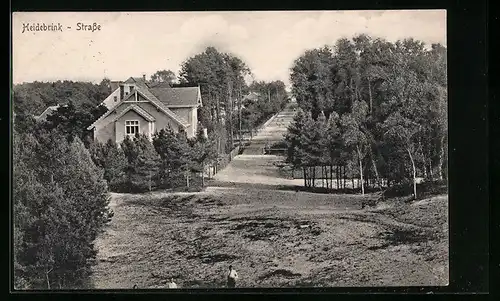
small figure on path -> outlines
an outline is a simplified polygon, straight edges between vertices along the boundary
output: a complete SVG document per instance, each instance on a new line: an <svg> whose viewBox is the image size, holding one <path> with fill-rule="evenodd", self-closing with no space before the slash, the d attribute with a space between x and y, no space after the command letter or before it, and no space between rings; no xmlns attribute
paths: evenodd
<svg viewBox="0 0 500 301"><path fill-rule="evenodd" d="M177 288L177 284L174 282L172 278L170 278L170 282L167 283L167 288L172 289L173 289Z"/></svg>
<svg viewBox="0 0 500 301"><path fill-rule="evenodd" d="M233 268L231 264L229 267L229 272L227 278L227 286L231 288L234 288L236 285L236 280L238 279L238 275L236 271Z"/></svg>

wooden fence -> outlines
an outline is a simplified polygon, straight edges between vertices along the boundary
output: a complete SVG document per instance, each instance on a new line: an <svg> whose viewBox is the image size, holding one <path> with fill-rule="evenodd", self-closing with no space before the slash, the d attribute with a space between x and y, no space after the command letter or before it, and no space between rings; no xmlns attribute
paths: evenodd
<svg viewBox="0 0 500 301"><path fill-rule="evenodd" d="M217 164L211 165L206 167L205 174L208 179L212 179L215 174L220 170L226 167L234 158L234 157L238 155L240 151L240 146L236 146L230 153L223 156L219 159Z"/></svg>

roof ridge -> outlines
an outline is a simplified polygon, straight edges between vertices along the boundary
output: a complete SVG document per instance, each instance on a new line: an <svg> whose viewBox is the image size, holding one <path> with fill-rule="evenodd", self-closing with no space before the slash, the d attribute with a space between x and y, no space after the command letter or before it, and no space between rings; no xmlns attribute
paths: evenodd
<svg viewBox="0 0 500 301"><path fill-rule="evenodd" d="M179 103L183 103L182 99L176 90L185 89L185 90L189 88L194 88L198 91L199 90L199 86L194 86L196 87L165 87L151 88L154 89L159 89L170 90L174 93L172 93L172 97L176 99ZM163 103L162 104L164 103L160 100L159 101ZM151 94L154 94L152 91ZM167 104L166 106L168 107ZM188 106L190 106L189 104ZM198 95L197 96L198 98Z"/></svg>

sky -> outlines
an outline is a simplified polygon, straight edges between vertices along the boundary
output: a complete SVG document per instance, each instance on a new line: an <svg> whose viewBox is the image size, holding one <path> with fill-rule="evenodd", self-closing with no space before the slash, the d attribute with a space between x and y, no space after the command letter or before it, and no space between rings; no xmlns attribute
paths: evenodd
<svg viewBox="0 0 500 301"><path fill-rule="evenodd" d="M220 51L230 53L242 59L250 68L254 79L266 81L281 80L288 85L290 70L293 63L305 50L332 44L341 37L351 38L357 34L363 33L393 41L411 37L422 41L429 45L436 42L446 45L446 10L394 10L390 11L328 11L206 12L19 12L12 15L12 78L14 83L37 81L78 80L99 82L104 78L123 81L131 76L149 76L158 70L169 69L178 74L183 61L205 50L206 46L214 46ZM38 24L61 24L62 31L22 32L25 27ZM79 22L86 24L100 24L100 31L76 31Z"/></svg>

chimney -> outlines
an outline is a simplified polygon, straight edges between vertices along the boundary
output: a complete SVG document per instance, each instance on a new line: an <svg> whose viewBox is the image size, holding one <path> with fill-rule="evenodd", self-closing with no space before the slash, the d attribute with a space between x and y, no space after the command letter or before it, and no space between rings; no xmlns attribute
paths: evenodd
<svg viewBox="0 0 500 301"><path fill-rule="evenodd" d="M124 84L122 83L120 83L120 93L119 100L121 101L124 97Z"/></svg>
<svg viewBox="0 0 500 301"><path fill-rule="evenodd" d="M144 82L146 82L146 75L144 72L142 75Z"/></svg>

